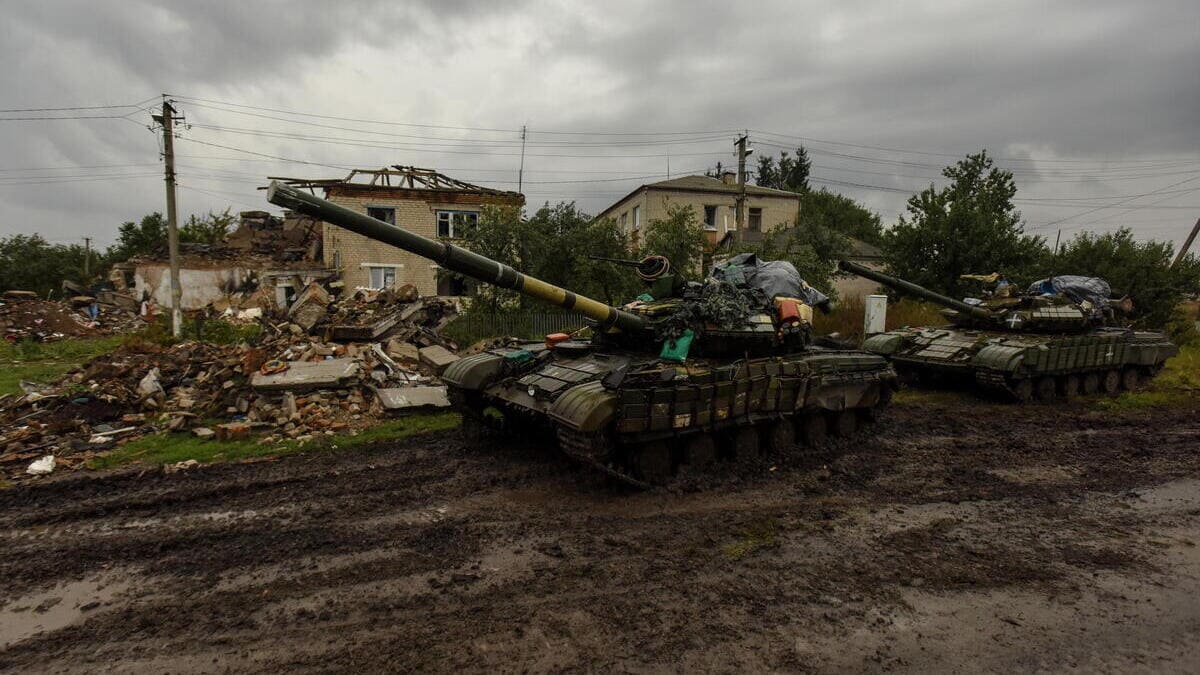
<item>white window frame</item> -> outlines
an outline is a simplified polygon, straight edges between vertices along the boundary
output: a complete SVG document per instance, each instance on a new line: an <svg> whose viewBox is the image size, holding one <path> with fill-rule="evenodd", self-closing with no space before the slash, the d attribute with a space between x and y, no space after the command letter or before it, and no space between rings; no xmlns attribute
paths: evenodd
<svg viewBox="0 0 1200 675"><path fill-rule="evenodd" d="M620 231L624 233L628 233L630 231L628 227L628 212L623 212L620 217Z"/></svg>
<svg viewBox="0 0 1200 675"><path fill-rule="evenodd" d="M718 205L704 205L703 207L705 212L703 219L703 226L705 231L717 231L717 224ZM711 208L714 216L710 224L707 218L707 211Z"/></svg>
<svg viewBox="0 0 1200 675"><path fill-rule="evenodd" d="M632 222L633 220L632 229L636 231L640 230L640 223L641 209L640 205L635 205L632 209Z"/></svg>
<svg viewBox="0 0 1200 675"><path fill-rule="evenodd" d="M445 209L438 209L435 213L435 231L438 237L451 239L458 238L459 234L455 232L455 216L462 215L468 215L473 217L475 226L479 223L480 211ZM444 215L445 216L447 227L447 234L442 234L441 227Z"/></svg>
<svg viewBox="0 0 1200 675"><path fill-rule="evenodd" d="M372 277L374 270L391 270L392 282L392 287L395 287L398 283L400 275L400 270L404 268L404 264L392 263L361 263L360 267L366 269L368 274L367 287L376 290L381 290L388 287L386 284L387 273L383 271L381 280L386 285L375 286Z"/></svg>

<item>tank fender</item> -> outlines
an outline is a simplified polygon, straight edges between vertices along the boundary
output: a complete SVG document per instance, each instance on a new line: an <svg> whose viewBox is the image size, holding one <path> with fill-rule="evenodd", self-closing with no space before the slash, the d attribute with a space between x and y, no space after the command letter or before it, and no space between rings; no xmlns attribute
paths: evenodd
<svg viewBox="0 0 1200 675"><path fill-rule="evenodd" d="M971 360L971 365L976 368L980 368L1009 373L1016 372L1023 364L1027 348L1023 345L988 344L980 349Z"/></svg>
<svg viewBox="0 0 1200 675"><path fill-rule="evenodd" d="M464 390L481 390L504 373L504 357L490 352L484 352L462 358L448 366L441 376L442 380L453 387Z"/></svg>
<svg viewBox="0 0 1200 675"><path fill-rule="evenodd" d="M874 381L864 381L844 382L839 384L819 386L812 389L803 407L810 409L820 409L830 411L840 411L855 408L872 408L882 400L884 387L890 387L890 383L879 380Z"/></svg>
<svg viewBox="0 0 1200 675"><path fill-rule="evenodd" d="M583 432L596 432L613 421L618 407L618 395L606 389L600 381L592 381L569 388L553 403L548 412L549 417L569 428Z"/></svg>
<svg viewBox="0 0 1200 675"><path fill-rule="evenodd" d="M891 332L886 332L870 336L863 343L863 349L876 354L887 355L892 355L902 347L906 341L906 335L901 333Z"/></svg>

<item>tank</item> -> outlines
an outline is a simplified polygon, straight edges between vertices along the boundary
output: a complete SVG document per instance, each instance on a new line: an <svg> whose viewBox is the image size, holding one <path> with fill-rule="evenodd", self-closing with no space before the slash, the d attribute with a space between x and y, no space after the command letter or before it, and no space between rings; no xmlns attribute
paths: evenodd
<svg viewBox="0 0 1200 675"><path fill-rule="evenodd" d="M725 461L757 456L762 450L787 451L798 443L819 444L829 435L849 435L873 419L899 385L895 371L885 358L859 350L817 344L811 332L812 307L827 304L826 297L795 278L777 290L779 264L744 259L742 267L726 266L703 282L688 282L662 257L616 262L630 265L647 285L639 299L618 308L550 284L448 242L423 237L275 181L268 188L268 201L429 259L445 269L531 296L585 316L591 336L554 334L539 342L514 342L457 360L441 374L452 400L470 429L499 429L526 435L543 428L553 433L561 450L575 460L639 488L668 482L680 471L706 470Z"/></svg>
<svg viewBox="0 0 1200 675"><path fill-rule="evenodd" d="M998 393L1020 402L1105 393L1113 396L1123 390L1135 390L1159 372L1166 360L1179 352L1163 332L1136 330L1118 325L1120 315L1133 310L1129 299L1111 300L1108 284L1101 279L1065 275L1038 281L1023 293L999 274L963 276L994 286L982 299L955 300L912 283L845 260L839 263L840 269L877 282L900 293L941 305L950 325L942 327L906 327L865 337L863 349L891 359L902 379L935 383L955 380L971 382L981 390Z"/></svg>

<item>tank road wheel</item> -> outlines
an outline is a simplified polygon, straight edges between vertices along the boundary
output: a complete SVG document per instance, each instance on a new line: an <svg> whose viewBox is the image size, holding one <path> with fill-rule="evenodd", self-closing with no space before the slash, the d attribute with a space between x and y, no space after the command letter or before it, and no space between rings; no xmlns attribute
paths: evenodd
<svg viewBox="0 0 1200 675"><path fill-rule="evenodd" d="M1094 372L1089 372L1083 376L1081 392L1086 396L1092 396L1099 392L1101 383L1099 374Z"/></svg>
<svg viewBox="0 0 1200 675"><path fill-rule="evenodd" d="M735 458L739 460L755 459L759 453L760 442L759 435L757 428L753 426L744 426L735 431L733 437L733 447Z"/></svg>
<svg viewBox="0 0 1200 675"><path fill-rule="evenodd" d="M1035 392L1037 399L1043 401L1052 401L1056 398L1058 387L1054 377L1050 376L1046 376L1037 380Z"/></svg>
<svg viewBox="0 0 1200 675"><path fill-rule="evenodd" d="M1121 378L1120 373L1116 370L1109 370L1104 373L1102 383L1103 392L1109 396L1114 396L1118 394L1120 390Z"/></svg>
<svg viewBox="0 0 1200 675"><path fill-rule="evenodd" d="M703 470L715 463L717 456L717 446L714 440L709 434L695 434L685 443L683 460L686 465L693 470Z"/></svg>
<svg viewBox="0 0 1200 675"><path fill-rule="evenodd" d="M665 482L673 475L673 468L670 445L664 441L653 441L633 448L630 459L630 463L642 479L651 484L660 484Z"/></svg>
<svg viewBox="0 0 1200 675"><path fill-rule="evenodd" d="M774 422L770 425L767 440L767 447L773 453L781 454L787 452L795 445L796 440L794 423L789 419L782 419Z"/></svg>
<svg viewBox="0 0 1200 675"><path fill-rule="evenodd" d="M1136 367L1126 367L1121 373L1121 388L1128 391L1133 391L1138 389L1140 385L1140 373Z"/></svg>
<svg viewBox="0 0 1200 675"><path fill-rule="evenodd" d="M824 413L820 411L810 412L804 414L801 423L801 438L805 446L812 448L818 448L823 446L828 436L828 426L827 419Z"/></svg>
<svg viewBox="0 0 1200 675"><path fill-rule="evenodd" d="M856 432L858 427L858 417L856 409L847 409L834 413L833 428L833 433L837 436L845 438L853 436Z"/></svg>
<svg viewBox="0 0 1200 675"><path fill-rule="evenodd" d="M1010 391L1017 402L1022 403L1026 403L1032 400L1034 390L1033 381L1029 378L1023 378L1011 382Z"/></svg>
<svg viewBox="0 0 1200 675"><path fill-rule="evenodd" d="M1060 392L1063 397L1069 399L1077 397L1080 393L1081 379L1079 375L1073 374L1063 376L1060 380Z"/></svg>

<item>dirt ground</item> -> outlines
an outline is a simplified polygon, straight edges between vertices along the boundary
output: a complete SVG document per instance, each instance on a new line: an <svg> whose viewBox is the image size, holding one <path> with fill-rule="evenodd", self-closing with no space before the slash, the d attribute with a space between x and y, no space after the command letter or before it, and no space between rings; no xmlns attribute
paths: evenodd
<svg viewBox="0 0 1200 675"><path fill-rule="evenodd" d="M270 462L206 467L182 473L70 474L0 493L0 669L23 672L428 671L603 671L1198 672L1200 661L1200 401L1188 408L1102 414L1088 403L1020 408L955 395L915 394L890 409L872 434L845 441L833 457L774 457L674 491L639 493L616 487L529 443L477 448L452 433L370 451L300 455Z"/></svg>

